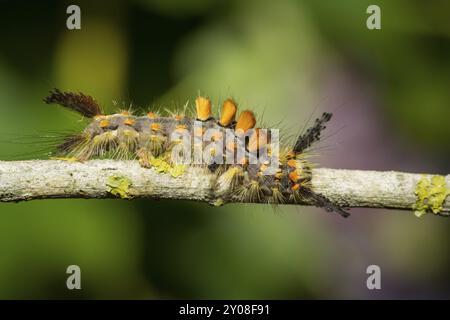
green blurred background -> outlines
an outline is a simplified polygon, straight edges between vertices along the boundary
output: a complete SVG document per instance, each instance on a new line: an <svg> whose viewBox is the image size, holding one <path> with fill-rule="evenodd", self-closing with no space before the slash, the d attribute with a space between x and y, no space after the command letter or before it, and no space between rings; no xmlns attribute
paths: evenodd
<svg viewBox="0 0 450 320"><path fill-rule="evenodd" d="M397 170L450 174L450 58L450 2L345 0L291 1L136 0L132 1L0 1L0 159L33 159L46 144L38 136L82 128L79 116L61 109L44 105L42 99L52 87L92 94L108 111L115 111L112 100L144 110L157 106L172 108L194 98L199 91L208 95L216 103L232 94L243 107L254 109L268 123L280 123L291 135L301 129L312 112L333 111L335 115L317 161L324 166L355 169ZM289 299L394 298L450 298L450 253L448 249L450 220L429 215L418 219L410 212L362 209L353 209L351 218L345 220L319 209L282 207L275 211L266 206L232 205L216 208L200 203L141 200L42 200L28 203L0 204L0 298L227 298ZM68 291L65 286L67 265L78 264L82 271L82 291ZM382 290L369 291L366 287L366 267L372 264L380 265L382 274ZM77 3L81 8L82 30L66 30L66 7ZM368 30L366 9L370 3L381 6L382 30Z"/></svg>

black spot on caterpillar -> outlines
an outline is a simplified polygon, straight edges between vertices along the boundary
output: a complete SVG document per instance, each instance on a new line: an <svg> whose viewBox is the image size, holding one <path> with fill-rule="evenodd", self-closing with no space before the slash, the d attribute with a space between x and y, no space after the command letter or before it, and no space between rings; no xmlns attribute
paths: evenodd
<svg viewBox="0 0 450 320"><path fill-rule="evenodd" d="M211 101L204 97L197 96L195 117L184 114L161 115L155 112L149 112L145 115L137 116L128 111L107 115L102 114L101 108L92 97L80 93L62 92L56 88L43 100L48 104L57 104L79 113L92 120L82 132L68 136L56 147L55 156L73 157L81 161L102 157L117 159L137 159L142 166L148 168L154 166L157 160L170 164L175 162L174 154L182 158L200 150L201 163L193 162L188 165L203 166L217 175L218 186L230 190L230 196L240 201L280 204L305 200L316 206L338 213L344 217L349 216L348 212L311 188L311 165L306 159L304 152L319 140L326 123L332 118L332 113L324 113L305 134L300 135L293 146L281 146L279 153L274 147L275 135L270 131L256 127L256 118L251 110L242 111L236 121L237 103L231 99L224 100L219 119L215 118L211 111Z"/></svg>

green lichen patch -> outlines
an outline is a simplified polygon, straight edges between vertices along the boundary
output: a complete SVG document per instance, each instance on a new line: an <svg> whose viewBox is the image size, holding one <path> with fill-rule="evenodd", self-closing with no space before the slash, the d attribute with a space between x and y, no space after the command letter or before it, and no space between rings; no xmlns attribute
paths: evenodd
<svg viewBox="0 0 450 320"><path fill-rule="evenodd" d="M416 186L415 192L416 196L416 202L413 208L417 217L420 217L428 212L433 212L434 214L438 214L442 211L443 207L446 197L450 195L450 190L446 184L446 180L444 176L436 175L432 176L430 181L426 175L423 175L419 181Z"/></svg>
<svg viewBox="0 0 450 320"><path fill-rule="evenodd" d="M156 172L161 173L166 173L168 172L170 168L170 164L161 158L151 158L149 162L151 166L155 169Z"/></svg>
<svg viewBox="0 0 450 320"><path fill-rule="evenodd" d="M174 176L175 178L181 176L185 173L186 166L181 164L177 164L170 168L169 172L173 178Z"/></svg>
<svg viewBox="0 0 450 320"><path fill-rule="evenodd" d="M212 205L218 207L222 206L226 203L222 200L224 199L218 198L213 202L212 201Z"/></svg>
<svg viewBox="0 0 450 320"><path fill-rule="evenodd" d="M185 173L186 167L185 165L180 164L176 164L172 165L166 161L162 158L153 158L149 160L150 165L153 167L156 172L161 173L167 173L176 178L177 177L181 176Z"/></svg>
<svg viewBox="0 0 450 320"><path fill-rule="evenodd" d="M107 180L106 184L108 188L108 192L117 197L119 197L123 199L128 199L130 198L129 193L129 188L131 184L131 180L125 177L121 176L110 176Z"/></svg>
<svg viewBox="0 0 450 320"><path fill-rule="evenodd" d="M433 176L431 180L431 184L429 201L432 212L436 214L440 213L442 211L443 207L446 197L450 195L450 188L447 188L445 176Z"/></svg>
<svg viewBox="0 0 450 320"><path fill-rule="evenodd" d="M78 162L79 160L77 158L73 157L50 157L50 160L57 160L71 162Z"/></svg>

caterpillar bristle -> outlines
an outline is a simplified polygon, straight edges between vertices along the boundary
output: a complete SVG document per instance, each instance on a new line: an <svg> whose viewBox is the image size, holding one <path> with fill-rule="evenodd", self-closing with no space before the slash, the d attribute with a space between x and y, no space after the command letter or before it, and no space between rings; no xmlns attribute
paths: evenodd
<svg viewBox="0 0 450 320"><path fill-rule="evenodd" d="M56 154L58 155L62 155L70 153L73 149L79 146L84 140L84 136L81 134L75 134L67 137L66 138L63 142L56 147Z"/></svg>
<svg viewBox="0 0 450 320"><path fill-rule="evenodd" d="M82 135L82 139L80 139L80 143L76 145L73 146L72 150L69 150L68 155L72 156L80 161L85 161L91 158L92 156L92 146L90 137L86 135Z"/></svg>
<svg viewBox="0 0 450 320"><path fill-rule="evenodd" d="M309 147L315 142L320 141L321 132L326 128L325 123L331 120L333 114L331 113L324 112L321 117L316 119L313 126L307 130L305 134L299 136L292 150L296 153L300 153Z"/></svg>
<svg viewBox="0 0 450 320"><path fill-rule="evenodd" d="M279 188L280 187L273 187L272 189L272 193L271 202L275 204L284 204L286 203L286 199L285 198L281 192Z"/></svg>
<svg viewBox="0 0 450 320"><path fill-rule="evenodd" d="M254 202L259 203L263 201L264 195L262 189L260 185L257 180L253 180L246 184L242 185L238 187L236 191L238 198L241 202Z"/></svg>
<svg viewBox="0 0 450 320"><path fill-rule="evenodd" d="M249 183L246 196L246 202L262 202L264 195L261 187L258 181L254 180Z"/></svg>
<svg viewBox="0 0 450 320"><path fill-rule="evenodd" d="M92 152L94 156L103 157L108 154L109 150L113 150L117 147L118 141L116 132L112 131L108 131L96 136L92 139L92 144L93 148Z"/></svg>
<svg viewBox="0 0 450 320"><path fill-rule="evenodd" d="M55 88L45 99L44 97L44 102L48 104L58 104L62 106L77 112L88 118L92 118L95 116L102 114L101 108L97 103L91 96L85 95L83 93L63 92Z"/></svg>
<svg viewBox="0 0 450 320"><path fill-rule="evenodd" d="M347 218L350 214L348 211L335 204L327 198L324 196L320 194L315 192L308 188L304 188L301 190L301 194L303 198L307 199L312 201L313 205L324 209L329 212L335 212L341 215L342 217Z"/></svg>
<svg viewBox="0 0 450 320"><path fill-rule="evenodd" d="M220 175L218 181L218 185L222 188L229 188L232 190L236 189L239 185L240 184L240 180L242 177L242 168L238 166L233 166Z"/></svg>

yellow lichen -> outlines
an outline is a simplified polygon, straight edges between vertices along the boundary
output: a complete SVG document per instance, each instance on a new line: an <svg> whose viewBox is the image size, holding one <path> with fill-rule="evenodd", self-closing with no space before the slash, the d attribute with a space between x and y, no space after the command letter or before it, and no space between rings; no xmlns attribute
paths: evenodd
<svg viewBox="0 0 450 320"><path fill-rule="evenodd" d="M224 199L218 198L213 202L212 201L212 205L217 207L222 206L225 204L223 200Z"/></svg>
<svg viewBox="0 0 450 320"><path fill-rule="evenodd" d="M431 187L429 193L430 193L429 200L430 207L433 213L437 214L441 212L443 208L443 204L445 201L446 197L450 195L450 188L447 188L446 184L446 180L444 176L434 175L431 180Z"/></svg>
<svg viewBox="0 0 450 320"><path fill-rule="evenodd" d="M159 173L166 173L168 172L170 168L170 164L164 160L160 158L153 158L149 161L151 165L152 166L153 166L155 170Z"/></svg>
<svg viewBox="0 0 450 320"><path fill-rule="evenodd" d="M75 162L80 161L75 157L50 157L51 160L58 160L70 162Z"/></svg>
<svg viewBox="0 0 450 320"><path fill-rule="evenodd" d="M106 184L108 188L108 192L115 196L119 197L123 199L127 199L130 198L129 193L129 188L131 184L131 180L125 177L121 176L110 176L107 180Z"/></svg>
<svg viewBox="0 0 450 320"><path fill-rule="evenodd" d="M170 171L171 176L175 178L180 176L184 174L186 166L181 164L177 164L170 168L169 173Z"/></svg>
<svg viewBox="0 0 450 320"><path fill-rule="evenodd" d="M153 158L149 160L150 165L155 169L157 173L167 173L171 174L172 177L178 177L184 174L185 172L186 166L181 164L176 164L172 165L166 161L162 158L158 157L159 158Z"/></svg>
<svg viewBox="0 0 450 320"><path fill-rule="evenodd" d="M416 196L416 202L413 208L417 217L420 217L430 211L435 214L439 214L442 210L446 197L450 195L450 190L446 184L446 180L444 176L437 175L431 176L431 182L425 174L419 181L416 186L415 192Z"/></svg>

